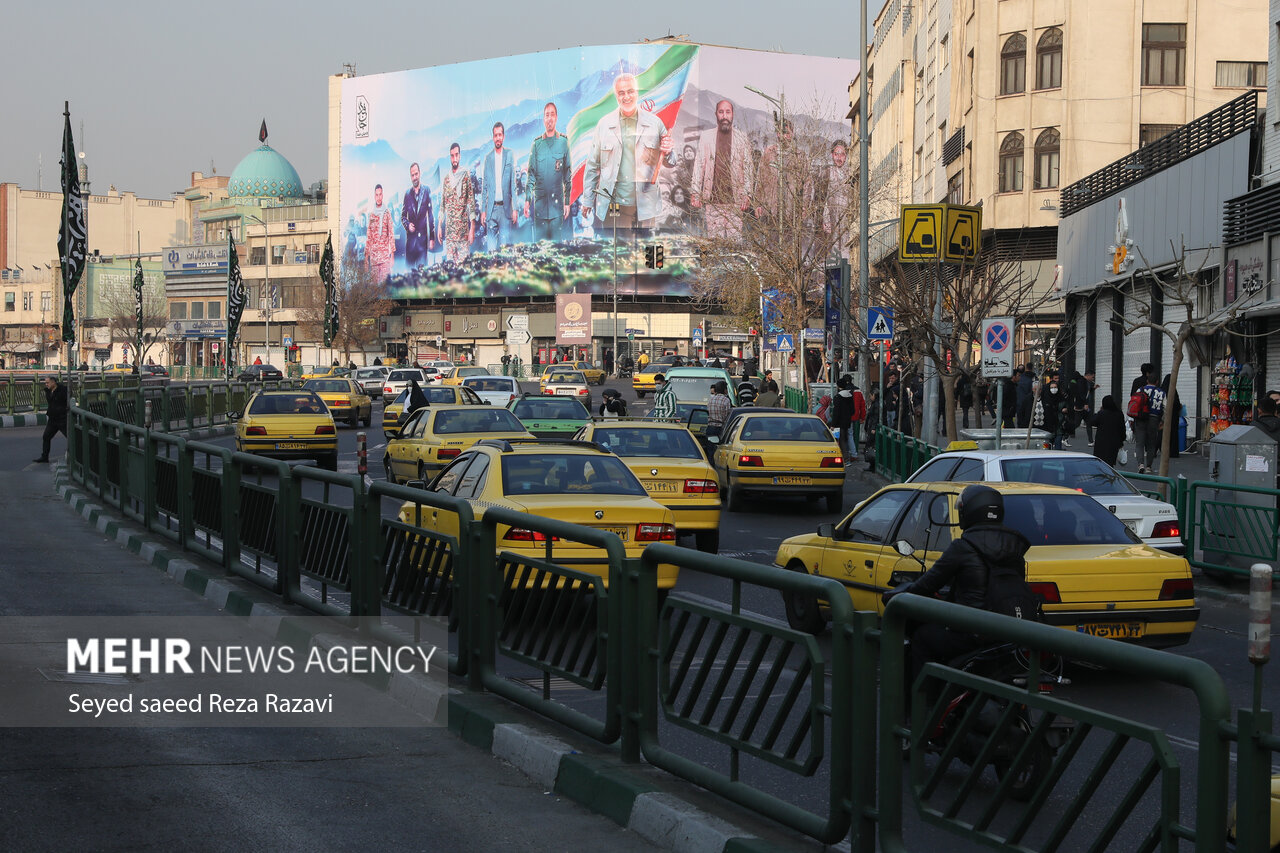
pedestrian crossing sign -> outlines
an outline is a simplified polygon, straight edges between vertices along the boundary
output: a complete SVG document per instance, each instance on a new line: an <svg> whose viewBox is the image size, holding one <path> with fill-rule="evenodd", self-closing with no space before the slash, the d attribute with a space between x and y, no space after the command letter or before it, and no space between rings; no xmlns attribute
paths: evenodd
<svg viewBox="0 0 1280 853"><path fill-rule="evenodd" d="M868 339L873 340L883 340L888 341L893 339L893 319L891 310L885 307L871 307L868 311Z"/></svg>

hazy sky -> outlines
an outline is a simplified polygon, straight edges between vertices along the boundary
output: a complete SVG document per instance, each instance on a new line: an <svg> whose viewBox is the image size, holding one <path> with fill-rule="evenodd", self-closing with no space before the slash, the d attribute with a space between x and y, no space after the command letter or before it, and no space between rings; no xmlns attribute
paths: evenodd
<svg viewBox="0 0 1280 853"><path fill-rule="evenodd" d="M225 0L216 4L123 0L119 2L67 0L56 3L9 3L5 10L5 85L0 88L0 111L6 131L0 150L0 180L34 190L42 167L44 191L58 191L63 101L69 99L77 149L85 151L94 193L106 192L110 185L148 197L164 197L187 186L191 170L229 175L241 158L256 146L259 126L265 116L272 146L292 161L305 186L326 177L327 78L352 62L360 75L581 45L623 43L675 34L703 43L857 59L857 3L850 0L792 0L783 4L721 0L646 4L548 0L492 0L483 3L335 2L331 0ZM870 16L876 15L884 0L869 0Z"/></svg>

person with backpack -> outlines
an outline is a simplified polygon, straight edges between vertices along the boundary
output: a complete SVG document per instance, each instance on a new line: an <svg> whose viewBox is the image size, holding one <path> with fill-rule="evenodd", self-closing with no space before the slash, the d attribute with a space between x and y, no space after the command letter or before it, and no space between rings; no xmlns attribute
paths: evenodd
<svg viewBox="0 0 1280 853"><path fill-rule="evenodd" d="M853 456L858 453L856 430L865 416L865 403L860 390L856 389L852 377L845 373L837 382L837 392L832 402L829 420L830 426L839 429L839 443L846 466L852 464L851 448ZM861 417L859 417L859 408L861 408Z"/></svg>
<svg viewBox="0 0 1280 853"><path fill-rule="evenodd" d="M1026 555L1031 543L1019 532L1003 525L1005 515L1003 495L989 485L976 484L965 487L957 500L956 509L962 535L952 541L932 567L910 584L885 592L882 597L886 603L895 595L906 593L935 597L944 587L951 587L946 600L963 605L1019 618L1038 619L1040 599L1026 583ZM982 637L934 623L922 623L915 627L910 639L908 686L913 683L928 662L946 662L984 645L987 641Z"/></svg>
<svg viewBox="0 0 1280 853"><path fill-rule="evenodd" d="M1135 454L1138 461L1138 473L1147 473L1152 470L1155 460L1159 457L1160 428L1165 402L1165 393L1155 381L1154 375L1147 373L1148 382L1137 388L1131 395L1126 413L1132 418ZM1144 365L1144 369L1150 365Z"/></svg>

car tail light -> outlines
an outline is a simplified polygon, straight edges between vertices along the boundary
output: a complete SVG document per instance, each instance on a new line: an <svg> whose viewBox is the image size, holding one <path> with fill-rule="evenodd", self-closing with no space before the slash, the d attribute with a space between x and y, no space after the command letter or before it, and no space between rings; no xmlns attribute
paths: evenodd
<svg viewBox="0 0 1280 853"><path fill-rule="evenodd" d="M1188 600L1194 598L1194 584L1192 578L1175 578L1165 580L1160 590L1159 600Z"/></svg>
<svg viewBox="0 0 1280 853"><path fill-rule="evenodd" d="M715 480L694 479L684 480L683 492L688 493L707 493L711 494L718 493L718 484Z"/></svg>
<svg viewBox="0 0 1280 853"><path fill-rule="evenodd" d="M762 457L758 455L748 454L744 454L740 456L738 461L739 467L763 467Z"/></svg>
<svg viewBox="0 0 1280 853"><path fill-rule="evenodd" d="M637 525L636 542L674 541L677 537L674 525L665 523L655 524L642 524Z"/></svg>
<svg viewBox="0 0 1280 853"><path fill-rule="evenodd" d="M339 398L341 399L336 399L334 405L337 406L350 406L351 402L349 398Z"/></svg>
<svg viewBox="0 0 1280 853"><path fill-rule="evenodd" d="M335 434L335 427L331 424L317 426L315 429L315 435L331 435Z"/></svg>
<svg viewBox="0 0 1280 853"><path fill-rule="evenodd" d="M508 404L514 402L517 398L515 394L510 394Z"/></svg>
<svg viewBox="0 0 1280 853"><path fill-rule="evenodd" d="M1156 524L1153 529L1152 534L1152 538L1176 537L1180 537L1180 531L1179 522L1175 521L1164 521Z"/></svg>
<svg viewBox="0 0 1280 853"><path fill-rule="evenodd" d="M1056 583L1052 582L1029 582L1028 585L1032 592L1041 596L1045 603L1061 603L1062 600Z"/></svg>
<svg viewBox="0 0 1280 853"><path fill-rule="evenodd" d="M386 394L390 394L394 393L394 388L391 386L384 386L383 391Z"/></svg>
<svg viewBox="0 0 1280 853"><path fill-rule="evenodd" d="M559 537L551 536L541 532L520 528L510 528L504 536L504 540L534 542L559 541Z"/></svg>
<svg viewBox="0 0 1280 853"><path fill-rule="evenodd" d="M589 389L583 388L578 390L578 395L581 396L589 395L590 393Z"/></svg>
<svg viewBox="0 0 1280 853"><path fill-rule="evenodd" d="M437 459L442 460L456 458L461 452L459 448L442 448L437 450Z"/></svg>
<svg viewBox="0 0 1280 853"><path fill-rule="evenodd" d="M839 456L829 457L831 456L822 458L820 468L843 467L843 458Z"/></svg>
<svg viewBox="0 0 1280 853"><path fill-rule="evenodd" d="M555 393L552 389L543 387L542 392L543 395L552 395Z"/></svg>
<svg viewBox="0 0 1280 853"><path fill-rule="evenodd" d="M259 426L249 426L246 430L246 435L255 436L265 436L267 433L265 427Z"/></svg>

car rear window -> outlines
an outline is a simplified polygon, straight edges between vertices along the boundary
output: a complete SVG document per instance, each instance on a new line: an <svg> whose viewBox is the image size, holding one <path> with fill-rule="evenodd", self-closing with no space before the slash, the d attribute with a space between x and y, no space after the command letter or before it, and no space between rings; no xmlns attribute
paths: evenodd
<svg viewBox="0 0 1280 853"><path fill-rule="evenodd" d="M1089 457L1048 457L1042 458L1023 458L1004 460L1000 463L1004 481L1033 483L1060 486L1079 490L1091 496L1124 495L1129 496L1140 494L1125 478L1100 459Z"/></svg>
<svg viewBox="0 0 1280 853"><path fill-rule="evenodd" d="M756 417L747 419L741 434L743 441L802 441L825 442L834 441L831 433L816 417Z"/></svg>
<svg viewBox="0 0 1280 853"><path fill-rule="evenodd" d="M437 413L433 429L436 434L478 433L489 432L523 432L524 428L518 419L507 410L481 406L469 410L441 411Z"/></svg>
<svg viewBox="0 0 1280 853"><path fill-rule="evenodd" d="M596 454L543 454L536 455L502 456L503 487L505 495L516 496L526 494L584 494L647 495L635 476L618 457Z"/></svg>
<svg viewBox="0 0 1280 853"><path fill-rule="evenodd" d="M1075 545L1128 545L1142 542L1123 522L1095 500L1083 494L1018 494L1005 496L1005 525L1018 531L1028 538L1032 546Z"/></svg>
<svg viewBox="0 0 1280 853"><path fill-rule="evenodd" d="M423 378L421 371L416 370L398 370L392 371L388 378L389 381L407 381L415 379L421 381Z"/></svg>
<svg viewBox="0 0 1280 853"><path fill-rule="evenodd" d="M503 378L490 377L492 378L471 378L464 380L463 386L476 391L493 392L509 392L513 390L514 386L514 380Z"/></svg>
<svg viewBox="0 0 1280 853"><path fill-rule="evenodd" d="M586 420L591 417L585 408L577 399L545 397L543 398L524 398L516 402L512 411L520 419L548 420L562 419L571 420Z"/></svg>
<svg viewBox="0 0 1280 853"><path fill-rule="evenodd" d="M703 459L700 449L690 433L683 429L648 429L636 427L619 427L613 428L595 429L592 440L621 457L659 456L668 458Z"/></svg>
<svg viewBox="0 0 1280 853"><path fill-rule="evenodd" d="M313 380L306 383L305 387L318 392L348 392L350 389L346 381L340 380Z"/></svg>
<svg viewBox="0 0 1280 853"><path fill-rule="evenodd" d="M427 386L422 389L429 403L445 404L454 403L456 399L454 391L451 387L443 386Z"/></svg>
<svg viewBox="0 0 1280 853"><path fill-rule="evenodd" d="M249 414L259 415L272 414L321 414L327 412L327 408L321 399L313 394L296 394L285 394L259 395L252 403L249 410Z"/></svg>
<svg viewBox="0 0 1280 853"><path fill-rule="evenodd" d="M568 383L585 384L586 380L584 374L577 372L555 372L550 375L547 381L551 383Z"/></svg>

